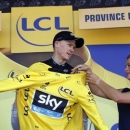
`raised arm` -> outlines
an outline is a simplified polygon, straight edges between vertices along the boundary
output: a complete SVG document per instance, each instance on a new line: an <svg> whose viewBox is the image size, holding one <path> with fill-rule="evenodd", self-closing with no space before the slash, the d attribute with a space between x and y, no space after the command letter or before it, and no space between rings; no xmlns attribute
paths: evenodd
<svg viewBox="0 0 130 130"><path fill-rule="evenodd" d="M120 103L130 103L130 92L122 93L122 91L121 93L122 89L119 90L114 88L106 83L102 80L95 74L92 72L91 73L87 73L87 80L89 84L90 88L94 85L98 87L107 97L108 98L115 101L115 102Z"/></svg>

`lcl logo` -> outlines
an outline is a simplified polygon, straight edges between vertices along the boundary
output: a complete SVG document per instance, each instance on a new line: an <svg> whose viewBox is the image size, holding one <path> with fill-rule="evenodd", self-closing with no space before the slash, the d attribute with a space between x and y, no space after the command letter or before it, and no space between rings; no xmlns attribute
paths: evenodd
<svg viewBox="0 0 130 130"><path fill-rule="evenodd" d="M52 30L52 28L56 30L69 30L69 27L65 26L62 26L61 23L61 18L57 16L58 17L54 17L52 18L48 16L48 17L46 16L45 18L44 16L37 18L34 20L33 19L31 26L33 27L30 27L29 23L29 21L30 23L29 18L25 17L21 18L23 14L21 14L17 21L16 25L16 29L17 33L22 40L26 43L30 44L34 46L49 46L53 44L41 44L32 42L27 39L23 36L22 35L20 32L20 28L19 30L20 27L22 31L25 32L32 33L30 32L41 31L48 31ZM42 24L41 26L41 23L44 23L45 22L49 23L47 25L45 24L46 25ZM49 24L52 20L53 22L53 27L51 23L49 26ZM20 25L18 24L21 23Z"/></svg>
<svg viewBox="0 0 130 130"><path fill-rule="evenodd" d="M40 22L48 21L48 22L52 20L54 21L54 28L57 30L69 30L69 27L62 27L60 23L60 17L54 17L54 19L51 19L51 17L40 17L38 18L33 21L33 25L34 27L29 28L28 25L28 19L26 18L22 18L21 20L22 26L22 30L25 31L37 31L35 30L44 31L48 31L52 29L52 27L50 26L46 27L48 26L44 27L40 26Z"/></svg>
<svg viewBox="0 0 130 130"><path fill-rule="evenodd" d="M68 89L69 88L64 88L62 85L58 90L59 94L63 97L67 97L63 95L66 94L72 96L73 96L72 90Z"/></svg>

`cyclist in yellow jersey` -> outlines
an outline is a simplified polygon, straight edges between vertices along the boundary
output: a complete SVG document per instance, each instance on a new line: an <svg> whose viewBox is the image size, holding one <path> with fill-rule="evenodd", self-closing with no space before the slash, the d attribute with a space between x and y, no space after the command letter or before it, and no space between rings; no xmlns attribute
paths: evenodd
<svg viewBox="0 0 130 130"><path fill-rule="evenodd" d="M53 56L54 61L55 61L60 64L62 64L70 58L74 51L75 46L76 47L81 47L82 46L84 42L82 38L75 38L73 34L70 32L62 32L62 34L62 36L60 32L59 35L60 33L60 38L59 36L54 38L53 43L55 52ZM75 128L75 129L80 130L78 129L83 129L82 120L82 112L81 107L76 107L75 110L77 110L76 114L73 115L73 119L71 120L70 121L69 125L66 126L66 129L70 129L71 128L67 126L74 126L71 124L74 124ZM68 70L64 69L62 70L58 69L60 70L55 70L61 73L60 71L63 71L67 73ZM65 33L67 33L68 35L65 37L65 35L63 35ZM75 122L79 119L80 123L79 121L77 126L77 122ZM69 37L69 39L65 39L68 38L68 37L69 34ZM54 71L55 71L54 67L53 70ZM57 54L62 54L60 55ZM77 118L74 117L79 117ZM101 129L104 127L100 128ZM76 43L76 46L75 45ZM66 45L68 46L65 46Z"/></svg>
<svg viewBox="0 0 130 130"><path fill-rule="evenodd" d="M72 32L66 31L62 31L58 33L57 33L54 38L53 40L53 44L54 52L52 58L43 62L44 63L48 65L54 69L51 71L54 71L62 73L71 73L71 70L73 67L69 65L69 64L65 62L70 59L69 58L69 56L70 58L74 50L75 46L74 47L73 49L73 42L77 43L76 44L76 48L78 48L82 47L84 43L84 39L82 38L76 38L73 34ZM16 105L16 101L13 105L12 111L11 122L13 129L14 130L18 130L20 129L19 126L17 110ZM79 119L79 124L81 124L77 126L79 130L81 125L82 127L83 125L82 117L80 121ZM80 110L79 109L76 115L76 116L81 115L82 115L82 111ZM61 43L59 47L55 47L55 42L57 45L57 41L59 43ZM86 121L88 119L84 119L85 121L85 122L84 125L87 126L87 122ZM66 56L69 55L68 59ZM77 125L76 123L75 125Z"/></svg>

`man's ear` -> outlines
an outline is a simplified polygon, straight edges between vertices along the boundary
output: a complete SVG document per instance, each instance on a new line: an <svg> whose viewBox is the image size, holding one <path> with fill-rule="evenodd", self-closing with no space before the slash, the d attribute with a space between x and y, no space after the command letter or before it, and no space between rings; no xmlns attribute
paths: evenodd
<svg viewBox="0 0 130 130"><path fill-rule="evenodd" d="M55 41L54 46L57 47L59 46L59 41Z"/></svg>

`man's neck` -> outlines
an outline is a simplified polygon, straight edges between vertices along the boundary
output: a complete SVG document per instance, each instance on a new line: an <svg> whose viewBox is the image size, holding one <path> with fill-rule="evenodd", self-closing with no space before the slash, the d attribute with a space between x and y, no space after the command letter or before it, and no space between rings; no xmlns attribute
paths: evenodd
<svg viewBox="0 0 130 130"><path fill-rule="evenodd" d="M65 64L66 62L66 60L64 60L60 57L62 56L57 55L59 54L53 53L52 58L56 64L57 63L59 65Z"/></svg>
<svg viewBox="0 0 130 130"><path fill-rule="evenodd" d="M64 60L62 60L58 58L53 55L52 58L55 63L59 65L65 64L67 62Z"/></svg>

